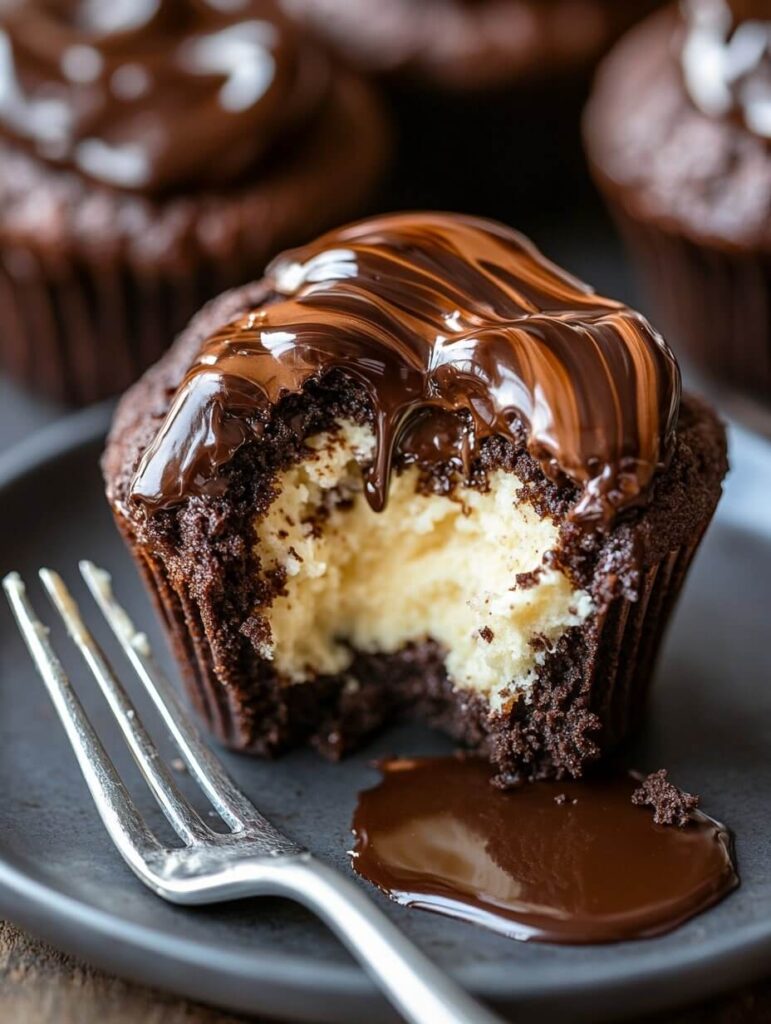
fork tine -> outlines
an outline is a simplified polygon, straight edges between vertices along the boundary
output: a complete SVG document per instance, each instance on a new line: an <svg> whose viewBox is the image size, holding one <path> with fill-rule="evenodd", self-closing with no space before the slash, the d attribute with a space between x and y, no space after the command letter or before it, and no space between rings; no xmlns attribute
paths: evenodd
<svg viewBox="0 0 771 1024"><path fill-rule="evenodd" d="M137 631L128 614L114 597L110 574L86 559L79 563L81 573L95 600L177 744L181 754L190 771L225 822L236 832L248 826L256 826L266 833L275 833L275 842L286 846L287 841L260 813L231 780L223 766L204 744L196 726L178 698L172 686L154 660L145 635Z"/></svg>
<svg viewBox="0 0 771 1024"><path fill-rule="evenodd" d="M55 608L63 619L71 638L80 652L97 682L146 781L170 823L183 841L188 844L200 843L211 836L211 832L194 809L185 800L160 757L157 748L144 727L130 699L83 620L72 596L58 573L46 568L40 570L39 576Z"/></svg>
<svg viewBox="0 0 771 1024"><path fill-rule="evenodd" d="M25 583L15 571L4 578L3 587L23 638L63 725L100 816L116 847L132 869L143 878L147 877L146 862L149 855L161 853L161 845L148 829L104 748L93 729L79 700L72 688L68 678L48 639L48 630L36 617L27 597Z"/></svg>

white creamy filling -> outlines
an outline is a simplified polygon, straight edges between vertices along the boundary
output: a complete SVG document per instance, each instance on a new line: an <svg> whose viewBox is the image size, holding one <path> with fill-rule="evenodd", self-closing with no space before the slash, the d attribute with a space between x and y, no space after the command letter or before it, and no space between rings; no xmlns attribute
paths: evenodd
<svg viewBox="0 0 771 1024"><path fill-rule="evenodd" d="M493 472L486 492L461 487L450 497L417 493L415 467L393 476L386 510L375 514L364 497L362 479L355 457L366 460L373 453L374 437L370 430L343 420L339 433L318 435L307 442L314 454L282 475L277 484L279 494L266 515L256 520L257 548L263 572L282 567L287 574L286 595L277 597L267 612L273 639L262 652L289 682L301 682L322 674L342 674L352 662L352 648L369 653L396 653L410 642L432 639L444 650L446 670L454 686L480 693L497 709L517 692L527 694L534 682L537 666L569 627L581 624L594 610L587 592L575 588L562 572L544 567L544 556L558 544L557 527L515 496L520 484L512 473ZM516 575L539 570L535 585L518 586Z"/></svg>

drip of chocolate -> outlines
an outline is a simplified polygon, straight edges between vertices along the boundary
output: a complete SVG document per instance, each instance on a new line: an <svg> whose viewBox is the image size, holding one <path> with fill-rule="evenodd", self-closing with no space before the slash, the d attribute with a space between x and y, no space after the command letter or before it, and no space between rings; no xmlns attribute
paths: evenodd
<svg viewBox="0 0 771 1024"><path fill-rule="evenodd" d="M385 216L332 232L309 245L280 256L266 271L267 302L206 340L176 395L161 430L143 458L130 492L150 510L167 507L192 494L217 493L218 475L240 445L254 437L261 416L283 398L337 369L366 389L374 415L376 454L373 464L362 466L368 500L376 511L384 507L395 454L404 460L467 464L482 439L498 434L520 446L525 425L528 449L550 479L582 489L572 514L576 523L609 526L617 512L646 501L656 471L666 463L673 441L680 391L678 366L665 343L642 316L618 302L603 298L547 261L522 235L492 222L457 215L424 213Z"/></svg>
<svg viewBox="0 0 771 1024"><path fill-rule="evenodd" d="M588 944L645 938L667 932L718 901L739 884L732 859L730 836L725 827L695 810L683 829L656 825L650 813L630 801L640 779L628 773L574 782L536 782L503 792L490 785L491 767L480 759L451 757L386 761L380 765L384 777L378 786L360 795L352 826L356 839L353 861L354 870L400 903L463 919L518 939L569 944Z"/></svg>
<svg viewBox="0 0 771 1024"><path fill-rule="evenodd" d="M701 111L711 117L728 117L742 124L757 136L771 139L771 2L767 0L684 0L685 34L682 52L682 67L687 90L692 100Z"/></svg>
<svg viewBox="0 0 771 1024"><path fill-rule="evenodd" d="M44 160L76 169L86 177L125 190L154 194L183 186L212 187L235 182L274 152L277 146L312 116L327 92L327 60L314 48L309 48L290 21L278 12L273 0L237 0L227 3L204 0L14 0L0 7L0 131Z"/></svg>

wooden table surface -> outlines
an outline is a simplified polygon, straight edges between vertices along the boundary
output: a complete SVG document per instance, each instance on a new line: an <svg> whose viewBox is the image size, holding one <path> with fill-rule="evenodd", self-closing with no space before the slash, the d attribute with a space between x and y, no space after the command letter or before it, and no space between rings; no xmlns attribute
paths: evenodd
<svg viewBox="0 0 771 1024"><path fill-rule="evenodd" d="M55 951L50 947L29 937L12 925L0 922L0 1023L5 1024L240 1024L244 1019L151 990L106 975Z"/></svg>
<svg viewBox="0 0 771 1024"><path fill-rule="evenodd" d="M0 922L0 1024L243 1024L248 1019L195 1004L112 977L57 952L23 933L12 925ZM713 1001L707 1005L645 1021L637 1024L771 1024L771 986L770 982L756 988Z"/></svg>

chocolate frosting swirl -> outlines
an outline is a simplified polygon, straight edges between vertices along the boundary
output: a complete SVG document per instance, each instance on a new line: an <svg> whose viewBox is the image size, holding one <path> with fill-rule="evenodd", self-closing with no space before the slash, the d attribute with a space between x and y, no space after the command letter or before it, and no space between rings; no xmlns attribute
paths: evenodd
<svg viewBox="0 0 771 1024"><path fill-rule="evenodd" d="M685 18L685 36L682 52L682 67L687 90L693 102L703 113L713 117L729 117L741 123L753 133L763 138L771 139L771 0L683 0L682 7Z"/></svg>
<svg viewBox="0 0 771 1024"><path fill-rule="evenodd" d="M88 178L122 189L152 194L182 187L213 187L236 181L272 153L283 138L299 128L325 98L329 69L323 54L308 45L270 0L0 0L0 132L51 163L72 167Z"/></svg>
<svg viewBox="0 0 771 1024"><path fill-rule="evenodd" d="M495 223L465 216L427 213L384 216L330 232L308 246L280 255L266 271L267 302L206 340L178 390L155 441L145 453L132 482L130 496L150 510L175 504L190 495L216 493L221 484L218 474L239 447L259 434L261 419L273 404L337 369L365 388L374 413L377 452L372 464L362 466L368 500L376 511L385 505L393 458L422 463L452 462L462 470L482 439L498 434L521 446L524 423L528 449L551 480L576 483L582 491L571 515L579 523L609 525L617 512L644 501L657 469L666 462L673 440L680 395L679 371L669 348L642 316L618 302L603 298L547 261L524 236Z"/></svg>

